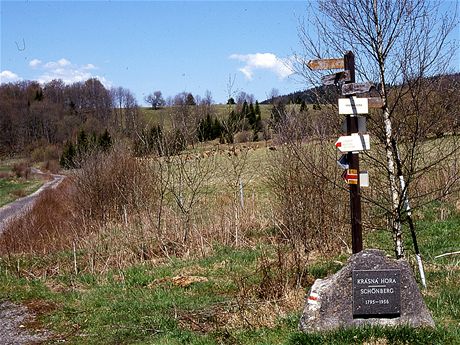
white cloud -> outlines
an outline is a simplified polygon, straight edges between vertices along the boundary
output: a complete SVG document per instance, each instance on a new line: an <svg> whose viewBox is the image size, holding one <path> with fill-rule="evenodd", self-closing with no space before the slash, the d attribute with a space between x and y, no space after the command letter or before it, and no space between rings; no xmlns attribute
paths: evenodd
<svg viewBox="0 0 460 345"><path fill-rule="evenodd" d="M238 70L243 73L247 79L251 80L253 77L255 69L263 69L268 70L276 74L279 78L283 79L294 73L291 67L288 59L284 59L278 58L275 54L269 53L257 53L253 54L248 54L244 55L240 54L233 54L228 58L241 61L246 64Z"/></svg>
<svg viewBox="0 0 460 345"><path fill-rule="evenodd" d="M42 72L36 79L41 83L46 83L56 79L59 79L68 84L85 81L91 78L98 78L106 87L110 87L111 83L105 78L97 75L93 75L90 71L98 68L90 63L83 65L77 65L65 58L62 58L57 61L51 61L44 63L37 59L32 60L29 64L32 67L40 67Z"/></svg>
<svg viewBox="0 0 460 345"><path fill-rule="evenodd" d="M82 67L82 68L86 70L90 70L97 69L95 68L97 67L92 64L87 64Z"/></svg>
<svg viewBox="0 0 460 345"><path fill-rule="evenodd" d="M47 62L44 66L44 68L49 69L53 69L61 67L70 66L72 65L70 61L64 58L61 58L61 59L57 61L53 61Z"/></svg>
<svg viewBox="0 0 460 345"><path fill-rule="evenodd" d="M61 66L67 66L71 64L70 61L66 60L68 59L63 58L59 60L58 61L57 63Z"/></svg>
<svg viewBox="0 0 460 345"><path fill-rule="evenodd" d="M23 79L19 77L19 76L11 71L7 70L5 70L0 72L0 84L2 83L6 83L19 81Z"/></svg>
<svg viewBox="0 0 460 345"><path fill-rule="evenodd" d="M38 59L34 59L30 61L29 64L30 67L35 68L41 64L42 62L42 61Z"/></svg>

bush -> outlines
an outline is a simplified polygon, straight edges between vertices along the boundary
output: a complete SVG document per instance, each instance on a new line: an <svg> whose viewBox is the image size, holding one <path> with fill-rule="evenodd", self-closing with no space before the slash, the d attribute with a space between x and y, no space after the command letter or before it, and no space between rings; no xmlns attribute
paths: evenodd
<svg viewBox="0 0 460 345"><path fill-rule="evenodd" d="M308 127L301 118L292 118L287 120L279 128L283 131L277 135L283 142L273 154L271 184L273 189L280 239L289 243L296 252L301 256L317 250L321 252L340 252L349 236L345 235L349 220L348 193L344 190L347 186L341 181L337 167L335 149L328 141L323 141L320 136L310 140L306 135ZM340 188L342 184L344 188Z"/></svg>
<svg viewBox="0 0 460 345"><path fill-rule="evenodd" d="M81 169L75 172L73 176L77 190L75 202L79 210L88 217L105 221L112 220L121 220L128 214L140 211L154 201L155 186L153 184L153 177L147 166L148 162L135 159L126 149L118 148L108 153L98 152L88 157L81 165Z"/></svg>
<svg viewBox="0 0 460 345"><path fill-rule="evenodd" d="M31 173L31 169L29 165L27 163L23 162L19 163L17 163L13 165L13 169L12 169L15 174L17 178L23 178L27 179L29 178Z"/></svg>
<svg viewBox="0 0 460 345"><path fill-rule="evenodd" d="M43 146L35 148L31 153L30 157L32 162L45 162L51 160L58 160L60 156L59 148L55 145L45 145L47 146Z"/></svg>

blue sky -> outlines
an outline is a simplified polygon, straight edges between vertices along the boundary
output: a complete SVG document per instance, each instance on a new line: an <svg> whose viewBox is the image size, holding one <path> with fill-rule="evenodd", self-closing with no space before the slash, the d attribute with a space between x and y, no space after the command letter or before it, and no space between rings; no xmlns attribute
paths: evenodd
<svg viewBox="0 0 460 345"><path fill-rule="evenodd" d="M273 87L284 94L306 88L291 73L284 62L300 47L297 31L299 20L311 5L305 1L270 1L234 2L214 1L201 2L193 1L86 1L1 1L1 62L2 82L21 80L36 80L43 82L59 78L67 82L85 80L90 77L98 77L107 87L120 86L130 89L141 104L145 95L159 89L165 98L184 91L203 96L208 89L216 102L225 102L228 97L229 78L234 80L232 92L244 91L255 95L257 100L265 100Z"/></svg>

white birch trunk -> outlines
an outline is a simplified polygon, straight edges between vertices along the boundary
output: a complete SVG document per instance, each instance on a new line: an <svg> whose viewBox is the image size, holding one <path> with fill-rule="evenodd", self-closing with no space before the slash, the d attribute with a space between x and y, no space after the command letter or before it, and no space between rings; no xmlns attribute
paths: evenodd
<svg viewBox="0 0 460 345"><path fill-rule="evenodd" d="M399 210L400 195L397 187L395 166L395 162L391 144L392 132L392 125L389 112L386 104L383 111L385 131L385 145L387 165L388 170L389 186L391 201L392 216L391 223L395 247L396 257L399 258L403 257L402 226L399 217Z"/></svg>

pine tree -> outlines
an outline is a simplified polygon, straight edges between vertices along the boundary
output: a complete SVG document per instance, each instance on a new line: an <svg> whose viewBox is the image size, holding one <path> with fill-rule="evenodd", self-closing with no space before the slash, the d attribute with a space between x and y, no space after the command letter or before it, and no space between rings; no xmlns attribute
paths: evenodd
<svg viewBox="0 0 460 345"><path fill-rule="evenodd" d="M221 137L223 130L222 126L220 122L217 117L214 120L212 127L212 139L215 139Z"/></svg>
<svg viewBox="0 0 460 345"><path fill-rule="evenodd" d="M186 105L191 106L195 106L196 104L195 100L192 94L190 93L188 93L186 97Z"/></svg>
<svg viewBox="0 0 460 345"><path fill-rule="evenodd" d="M75 163L76 153L77 153L74 146L71 141L67 141L64 146L62 154L60 158L60 165L64 168L68 169L73 168L75 168L76 164Z"/></svg>
<svg viewBox="0 0 460 345"><path fill-rule="evenodd" d="M88 140L86 132L82 129L78 134L77 141L77 151L80 156L81 156L87 153L88 149Z"/></svg>
<svg viewBox="0 0 460 345"><path fill-rule="evenodd" d="M256 115L259 116L261 115L261 112L259 103L256 99L255 108L254 110Z"/></svg>
<svg viewBox="0 0 460 345"><path fill-rule="evenodd" d="M256 129L254 127L257 119L254 107L252 103L252 101L247 109L246 117L248 121L248 122L252 129Z"/></svg>
<svg viewBox="0 0 460 345"><path fill-rule="evenodd" d="M98 137L98 146L102 151L107 152L110 148L112 145L112 140L110 135L107 129L105 129L104 133Z"/></svg>
<svg viewBox="0 0 460 345"><path fill-rule="evenodd" d="M306 104L304 100L302 100L300 107L300 112L303 112L308 110Z"/></svg>

